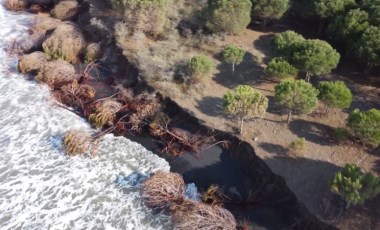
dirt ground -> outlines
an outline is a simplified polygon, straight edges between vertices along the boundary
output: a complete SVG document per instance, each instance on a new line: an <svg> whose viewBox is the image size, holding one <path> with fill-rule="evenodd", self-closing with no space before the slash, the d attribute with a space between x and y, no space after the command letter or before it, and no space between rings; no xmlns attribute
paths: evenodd
<svg viewBox="0 0 380 230"><path fill-rule="evenodd" d="M345 80L354 93L354 101L351 108L343 111L339 110L332 111L328 117L323 115L323 105L313 113L308 115L294 116L289 126L286 122L286 114L276 105L274 97L274 87L277 83L264 74L265 64L271 56L269 44L271 33L264 33L250 30L246 30L242 35L226 37L224 44L236 44L244 48L248 51L242 63L237 66L234 74L229 65L215 58L216 69L214 75L207 79L203 79L203 83L198 90L191 90L185 95L179 92L172 96L179 104L197 117L203 122L211 127L235 133L238 126L238 121L224 112L222 106L222 98L224 93L240 84L247 84L260 91L269 98L269 107L267 113L262 117L245 122L244 134L240 137L253 145L257 153L270 167L276 173L284 177L288 185L302 202L307 206L309 210L321 218L343 229L360 229L357 225L353 225L351 221L364 224L361 226L373 227L365 229L380 229L380 224L374 223L361 212L349 212L337 221L336 216L331 217L328 206L330 202L331 195L328 184L336 171L347 163L356 163L365 170L380 174L380 149L368 151L356 143L350 143L338 144L333 140L332 135L336 127L344 127L349 112L354 108L368 109L374 107L380 109L380 89L358 83L354 80L347 81L347 78L335 73L324 78L331 80ZM302 157L294 158L288 156L287 148L292 141L303 136L308 141L308 150ZM179 88L174 83L166 82L165 88ZM321 79L313 78L312 82L316 82ZM217 53L207 55L217 57Z"/></svg>

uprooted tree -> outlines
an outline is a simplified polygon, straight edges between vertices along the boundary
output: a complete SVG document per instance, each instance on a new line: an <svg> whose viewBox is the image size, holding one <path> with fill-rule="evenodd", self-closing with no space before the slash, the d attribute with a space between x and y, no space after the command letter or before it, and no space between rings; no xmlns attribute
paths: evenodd
<svg viewBox="0 0 380 230"><path fill-rule="evenodd" d="M305 114L312 112L318 103L318 90L309 83L303 80L287 80L275 86L275 96L278 103L285 107L288 111L288 115L287 122L290 123L292 114L294 112Z"/></svg>
<svg viewBox="0 0 380 230"><path fill-rule="evenodd" d="M365 173L362 172L360 167L356 165L352 164L347 164L342 170L336 173L333 179L330 184L331 191L341 196L346 202L346 209L352 204L361 204L380 193L380 179L369 172Z"/></svg>
<svg viewBox="0 0 380 230"><path fill-rule="evenodd" d="M244 133L243 132L243 127L244 119L251 118L262 115L266 112L268 105L268 99L264 96L258 91L247 85L240 85L231 91L227 92L224 96L224 102L223 106L227 112L238 117L240 121L240 134Z"/></svg>

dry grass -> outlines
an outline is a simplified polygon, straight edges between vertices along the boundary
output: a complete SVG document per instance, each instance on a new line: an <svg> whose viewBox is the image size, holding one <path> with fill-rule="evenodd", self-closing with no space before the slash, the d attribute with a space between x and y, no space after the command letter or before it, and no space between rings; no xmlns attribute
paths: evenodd
<svg viewBox="0 0 380 230"><path fill-rule="evenodd" d="M159 171L153 176L146 180L143 184L141 188L141 192L145 205L151 208L156 209L163 209L168 208L175 204L179 204L182 203L185 197L185 184L183 179L181 175L174 173L165 172Z"/></svg>
<svg viewBox="0 0 380 230"><path fill-rule="evenodd" d="M93 155L90 151L91 147L91 139L89 135L85 132L80 130L69 130L65 135L62 142L64 149L66 154L70 156L86 154L88 154Z"/></svg>
<svg viewBox="0 0 380 230"><path fill-rule="evenodd" d="M40 52L35 52L33 53L21 56L18 63L18 69L20 72L25 74L26 73L36 72L38 73L44 66L47 63L47 59L44 53Z"/></svg>
<svg viewBox="0 0 380 230"><path fill-rule="evenodd" d="M77 107L84 108L84 104L92 101L95 97L95 91L92 86L86 85L79 84L76 80L70 84L65 85L61 87L61 90L55 96L59 99L58 100L67 105L73 107Z"/></svg>
<svg viewBox="0 0 380 230"><path fill-rule="evenodd" d="M181 230L193 230L191 229L214 230L220 229L229 230L236 230L236 222L234 216L227 210L218 206L212 206L197 202L189 201L185 201L183 204L172 206L172 218L174 229Z"/></svg>
<svg viewBox="0 0 380 230"><path fill-rule="evenodd" d="M52 35L45 40L42 45L44 52L53 59L62 59L71 63L78 63L80 60L80 58L83 54L86 46L86 42L82 33L80 29L73 23L62 23L57 26Z"/></svg>
<svg viewBox="0 0 380 230"><path fill-rule="evenodd" d="M5 0L4 4L5 8L11 11L22 11L26 8L27 4L26 0Z"/></svg>
<svg viewBox="0 0 380 230"><path fill-rule="evenodd" d="M46 63L41 69L36 77L36 80L43 82L49 85L49 87L53 88L54 89L58 89L62 87L64 85L71 83L75 80L77 80L79 76L75 73L75 71L74 67L70 64L66 62L61 60L56 60L58 61L51 61Z"/></svg>
<svg viewBox="0 0 380 230"><path fill-rule="evenodd" d="M99 102L96 106L96 111L92 114L89 116L89 120L95 127L100 128L104 127L106 125L113 125L114 120L116 116L116 113L122 108L122 104L113 99L106 99L106 100Z"/></svg>

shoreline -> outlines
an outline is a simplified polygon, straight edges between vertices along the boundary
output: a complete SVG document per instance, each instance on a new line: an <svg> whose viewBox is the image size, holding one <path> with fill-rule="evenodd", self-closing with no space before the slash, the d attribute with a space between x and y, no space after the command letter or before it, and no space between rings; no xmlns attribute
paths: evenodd
<svg viewBox="0 0 380 230"><path fill-rule="evenodd" d="M182 174L186 183L194 182L200 191L205 190L212 184L217 184L222 187L223 191L228 193L233 188L241 194L232 199L239 204L226 204L226 206L235 216L238 222L255 220L254 223L261 225L270 229L275 229L292 227L302 229L334 229L334 228L320 221L308 211L304 205L300 203L294 194L287 186L283 178L273 173L267 165L256 155L252 146L232 135L221 131L212 129L204 125L200 124L198 119L189 114L169 98L165 97L160 103L163 105L164 111L171 119L176 121L174 127L192 133L199 131L205 136L209 131L213 131L217 141L224 140L229 140L232 144L230 150L215 146L202 152L202 156L201 160L197 160L191 153L186 153L180 157L175 157L163 154L158 151L159 147L153 140L154 138L146 134L137 136L127 135L126 137L141 144L146 148L168 161L171 167L171 171ZM128 86L139 92L146 90L151 91L155 89L131 74L132 79L128 79ZM252 189L255 196L256 201L249 204L242 202L250 196L248 189ZM100 92L109 86L104 82L98 86ZM114 43L110 45L117 47ZM106 90L102 93L107 94ZM273 219L276 219L275 224ZM88 119L82 114L84 118Z"/></svg>

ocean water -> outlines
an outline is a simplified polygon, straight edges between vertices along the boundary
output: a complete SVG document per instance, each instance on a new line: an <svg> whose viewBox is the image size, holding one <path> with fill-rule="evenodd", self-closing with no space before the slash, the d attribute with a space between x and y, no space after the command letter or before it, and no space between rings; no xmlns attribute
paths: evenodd
<svg viewBox="0 0 380 230"><path fill-rule="evenodd" d="M25 13L10 13L0 6L0 72L0 229L121 229L170 229L170 219L162 214L154 214L144 206L139 194L141 179L158 170L169 171L169 166L167 162L145 149L140 145L124 138L108 135L102 138L97 156L92 159L81 156L68 158L64 155L60 142L65 132L72 128L79 128L93 132L86 121L69 111L57 106L46 87L27 80L15 71L18 57L13 57L5 52L4 48L14 40L19 40L27 35L27 23L31 21L32 16Z"/></svg>

